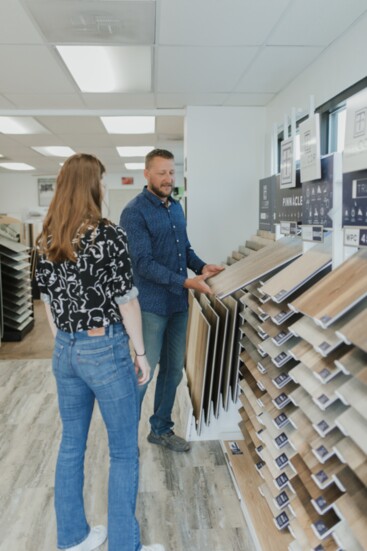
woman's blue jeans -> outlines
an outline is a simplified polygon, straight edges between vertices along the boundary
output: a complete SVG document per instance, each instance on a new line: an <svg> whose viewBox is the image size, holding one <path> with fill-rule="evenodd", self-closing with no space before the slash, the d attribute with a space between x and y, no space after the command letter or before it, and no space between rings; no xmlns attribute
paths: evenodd
<svg viewBox="0 0 367 551"><path fill-rule="evenodd" d="M159 371L156 384L153 414L150 418L151 429L156 434L161 435L170 431L174 424L171 416L176 394L177 387L182 379L186 346L186 336L188 315L188 311L176 313L168 316L162 316L142 310L142 318L144 342L148 361L151 368L151 380L153 376L155 367L159 362ZM139 386L141 404L150 381L145 385Z"/></svg>
<svg viewBox="0 0 367 551"><path fill-rule="evenodd" d="M56 468L55 487L55 505L57 524L58 548L63 549L79 544L88 536L90 529L85 515L83 495L84 471L84 459L89 428L96 397L108 434L110 461L108 499L108 551L137 551L141 549L139 527L135 514L138 485L138 428L139 406L136 375L129 351L127 336L121 324L115 324L107 328L105 336L89 336L87 331L73 333L57 332L53 357L53 371L56 379L60 413L63 430Z"/></svg>

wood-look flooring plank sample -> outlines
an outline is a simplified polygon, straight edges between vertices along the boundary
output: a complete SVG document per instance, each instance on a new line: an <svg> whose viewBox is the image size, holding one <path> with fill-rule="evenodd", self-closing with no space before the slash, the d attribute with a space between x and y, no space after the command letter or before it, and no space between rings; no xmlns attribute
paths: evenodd
<svg viewBox="0 0 367 551"><path fill-rule="evenodd" d="M349 437L346 436L333 445L339 460L348 465L351 469L355 471L365 463L366 459L365 455L359 446Z"/></svg>
<svg viewBox="0 0 367 551"><path fill-rule="evenodd" d="M349 350L343 355L339 358L334 361L346 374L350 374L356 376L367 366L367 354L357 348L354 347Z"/></svg>
<svg viewBox="0 0 367 551"><path fill-rule="evenodd" d="M329 326L350 309L364 298L367 294L367 249L359 251L344 262L337 268L324 277L319 282L289 304L295 311L300 312L312 318L324 328Z"/></svg>
<svg viewBox="0 0 367 551"><path fill-rule="evenodd" d="M216 418L218 417L220 409L220 402L221 388L226 350L226 346L228 327L228 322L229 314L228 309L221 300L212 295L209 297L212 306L214 310L219 317L218 338L217 352L216 356L214 378L213 376L212 399L214 406L214 413Z"/></svg>
<svg viewBox="0 0 367 551"><path fill-rule="evenodd" d="M216 364L219 326L220 320L218 315L212 307L207 296L200 294L200 305L205 316L211 328L210 333L208 356L207 369L205 382L204 399L203 405L206 423L209 425L211 408L213 383Z"/></svg>
<svg viewBox="0 0 367 551"><path fill-rule="evenodd" d="M366 546L367 536L367 518L366 514L367 506L367 490L363 489L357 494L352 497L347 494L344 495L336 501L335 507L340 517L346 520L353 534L362 546Z"/></svg>
<svg viewBox="0 0 367 551"><path fill-rule="evenodd" d="M345 411L338 417L337 416L336 423L339 428L345 435L350 437L361 449L367 455L367 430L366 423L364 419L353 407L350 407Z"/></svg>
<svg viewBox="0 0 367 551"><path fill-rule="evenodd" d="M226 347L226 353L224 361L222 384L222 388L223 406L226 411L228 410L231 385L231 378L232 372L236 367L236 362L237 358L235 358L233 353L236 333L237 324L238 302L232 297L230 296L223 299L223 302L228 310L229 314Z"/></svg>
<svg viewBox="0 0 367 551"><path fill-rule="evenodd" d="M338 329L337 334L339 334L345 341L348 344L352 343L363 351L367 353L367 308L363 311L362 311L347 323Z"/></svg>
<svg viewBox="0 0 367 551"><path fill-rule="evenodd" d="M302 286L320 272L331 264L331 245L326 243L321 245L317 245L292 262L292 264L283 269L267 281L259 290L263 294L268 295L277 302L281 302Z"/></svg>
<svg viewBox="0 0 367 551"><path fill-rule="evenodd" d="M193 407L194 416L196 420L198 432L200 433L202 420L203 406L205 383L210 335L210 326L203 313L197 300L194 298L192 304L192 308L186 364L186 372L191 399Z"/></svg>
<svg viewBox="0 0 367 551"><path fill-rule="evenodd" d="M336 391L336 393L346 405L351 405L367 422L367 387L356 378L352 376L352 378L344 376L347 379L344 385L340 386Z"/></svg>
<svg viewBox="0 0 367 551"><path fill-rule="evenodd" d="M304 316L293 324L289 326L289 330L295 335L300 337L313 346L315 350L323 356L327 356L332 351L343 343L343 339L337 336L332 328L327 329L323 329L316 325L313 320L305 316Z"/></svg>
<svg viewBox="0 0 367 551"><path fill-rule="evenodd" d="M260 544L261 548L267 551L285 551L292 540L290 534L286 531L278 531L273 522L272 514L264 500L258 498L258 488L261 484L262 480L256 469L249 453L246 448L246 444L242 441L237 443L243 453L242 455L234 455L231 451L230 442L225 442L228 459L234 474L242 500L249 513L256 534Z"/></svg>
<svg viewBox="0 0 367 551"><path fill-rule="evenodd" d="M247 285L258 279L263 275L274 271L302 254L302 243L300 239L287 237L266 246L255 254L245 258L237 262L214 277L207 280L212 289L213 293L222 298Z"/></svg>

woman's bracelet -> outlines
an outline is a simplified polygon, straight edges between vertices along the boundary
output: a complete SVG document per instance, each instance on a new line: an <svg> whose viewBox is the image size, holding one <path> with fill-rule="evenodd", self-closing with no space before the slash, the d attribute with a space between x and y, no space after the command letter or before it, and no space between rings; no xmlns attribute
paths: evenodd
<svg viewBox="0 0 367 551"><path fill-rule="evenodd" d="M135 355L138 357L142 357L146 355L146 353L145 350L143 354L137 354L135 350Z"/></svg>

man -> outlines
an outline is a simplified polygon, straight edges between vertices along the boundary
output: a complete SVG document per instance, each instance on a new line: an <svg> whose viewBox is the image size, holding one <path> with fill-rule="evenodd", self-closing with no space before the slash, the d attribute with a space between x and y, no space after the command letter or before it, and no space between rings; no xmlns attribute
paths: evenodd
<svg viewBox="0 0 367 551"><path fill-rule="evenodd" d="M126 206L121 215L120 224L127 233L130 254L133 266L134 282L139 291L139 301L141 306L145 349L152 376L156 365L160 364L156 387L153 414L150 419L151 431L148 437L148 441L178 452L187 452L190 448L190 444L182 438L174 434L171 415L178 386L181 380L185 354L188 307L188 289L194 289L204 293L211 293L210 288L204 280L224 269L219 266L206 264L195 254L189 242L186 231L186 222L181 205L171 197L175 179L174 155L169 151L157 149L152 151L146 156L144 174L147 184L143 191ZM139 387L142 402L149 382ZM187 274L187 267L197 275L189 279Z"/></svg>

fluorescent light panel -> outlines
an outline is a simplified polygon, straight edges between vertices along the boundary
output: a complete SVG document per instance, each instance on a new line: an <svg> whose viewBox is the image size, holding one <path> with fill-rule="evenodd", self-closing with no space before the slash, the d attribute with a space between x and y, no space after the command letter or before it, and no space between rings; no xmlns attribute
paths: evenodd
<svg viewBox="0 0 367 551"><path fill-rule="evenodd" d="M71 156L72 155L76 152L69 147L59 146L43 146L41 147L32 147L32 149L45 156L50 157L62 157L66 158Z"/></svg>
<svg viewBox="0 0 367 551"><path fill-rule="evenodd" d="M36 168L32 166L25 163L7 162L3 162L5 163L0 163L0 167L10 170L19 171L24 171L33 170Z"/></svg>
<svg viewBox="0 0 367 551"><path fill-rule="evenodd" d="M106 129L109 134L153 134L155 131L155 116L106 116L101 118L101 120Z"/></svg>
<svg viewBox="0 0 367 551"><path fill-rule="evenodd" d="M129 170L144 170L145 168L145 163L125 163L125 168Z"/></svg>
<svg viewBox="0 0 367 551"><path fill-rule="evenodd" d="M150 46L87 46L83 45L73 46L64 46L58 45L56 48L81 91L87 93L110 93L133 92L151 92L152 53Z"/></svg>
<svg viewBox="0 0 367 551"><path fill-rule="evenodd" d="M50 132L41 125L34 119L31 117L14 117L0 116L0 133L7 134L47 134Z"/></svg>
<svg viewBox="0 0 367 551"><path fill-rule="evenodd" d="M154 149L154 147L152 146L123 146L121 147L117 147L118 154L122 157L145 157L148 153Z"/></svg>

